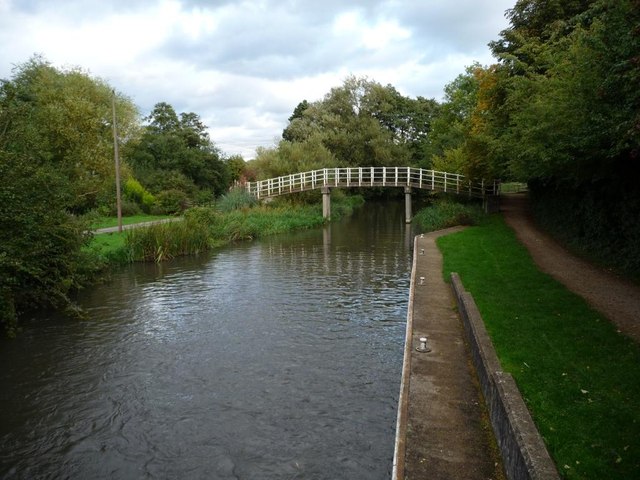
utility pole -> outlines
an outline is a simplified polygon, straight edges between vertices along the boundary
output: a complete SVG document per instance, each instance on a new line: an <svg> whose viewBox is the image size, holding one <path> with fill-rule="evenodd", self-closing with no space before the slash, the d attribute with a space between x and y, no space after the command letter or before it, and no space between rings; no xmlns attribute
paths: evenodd
<svg viewBox="0 0 640 480"><path fill-rule="evenodd" d="M120 175L119 153L118 146L118 140L116 116L115 99L115 90L112 90L112 111L113 119L112 123L114 142L114 158L115 164L116 186L116 198L117 208L118 228L118 232L122 232L122 213L121 198Z"/></svg>

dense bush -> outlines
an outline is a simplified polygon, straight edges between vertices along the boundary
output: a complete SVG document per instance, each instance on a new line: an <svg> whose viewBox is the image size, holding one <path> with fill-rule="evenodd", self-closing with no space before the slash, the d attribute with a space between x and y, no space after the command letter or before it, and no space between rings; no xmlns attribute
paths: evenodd
<svg viewBox="0 0 640 480"><path fill-rule="evenodd" d="M125 198L138 204L145 213L149 213L153 207L156 200L154 196L149 192L133 177L129 177L124 183L124 192Z"/></svg>
<svg viewBox="0 0 640 480"><path fill-rule="evenodd" d="M82 276L81 248L87 238L82 233L87 227L66 211L69 192L66 178L53 168L40 167L31 160L17 155L0 153L0 176L3 180L0 190L0 321L10 335L15 334L18 314L25 309L51 306L73 312L74 306L68 296L69 291L77 286Z"/></svg>
<svg viewBox="0 0 640 480"><path fill-rule="evenodd" d="M595 183L575 188L568 188L557 184L534 182L530 183L530 194L533 212L537 222L563 241L568 247L596 261L608 265L634 279L640 280L640 192L631 185L638 176L629 176L627 182L621 181L615 185L604 183Z"/></svg>
<svg viewBox="0 0 640 480"><path fill-rule="evenodd" d="M461 203L445 197L437 199L430 205L417 213L414 218L414 222L424 231L433 231L459 225L476 225L480 224L485 216L481 206L476 203Z"/></svg>
<svg viewBox="0 0 640 480"><path fill-rule="evenodd" d="M156 197L156 201L154 205L152 213L157 214L177 214L186 210L189 206L189 198L187 194L180 190L173 189L169 190L165 190L159 193Z"/></svg>

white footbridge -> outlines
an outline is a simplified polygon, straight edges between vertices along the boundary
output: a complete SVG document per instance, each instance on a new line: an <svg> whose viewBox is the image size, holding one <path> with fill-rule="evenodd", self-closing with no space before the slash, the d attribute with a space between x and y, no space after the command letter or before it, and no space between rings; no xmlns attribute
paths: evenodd
<svg viewBox="0 0 640 480"><path fill-rule="evenodd" d="M405 192L406 218L408 224L411 220L411 193L413 188L465 195L471 197L483 198L486 210L490 208L490 200L500 194L500 181L484 182L470 182L463 175L411 167L343 167L341 168L327 168L297 173L279 177L246 183L245 187L247 191L258 199L264 199L282 195L320 189L323 195L323 216L330 219L330 192L332 188L364 188L387 187L403 187Z"/></svg>

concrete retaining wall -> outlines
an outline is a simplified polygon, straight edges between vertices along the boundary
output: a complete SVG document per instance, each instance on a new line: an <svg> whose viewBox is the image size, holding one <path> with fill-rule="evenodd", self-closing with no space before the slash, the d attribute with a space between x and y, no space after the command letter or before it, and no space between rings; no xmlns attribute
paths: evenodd
<svg viewBox="0 0 640 480"><path fill-rule="evenodd" d="M460 314L471 348L473 360L489 412L492 425L502 456L506 473L510 480L556 480L560 477L539 433L536 428L514 380L510 374L503 372L479 311L471 294L465 291L458 274L452 273L451 278Z"/></svg>

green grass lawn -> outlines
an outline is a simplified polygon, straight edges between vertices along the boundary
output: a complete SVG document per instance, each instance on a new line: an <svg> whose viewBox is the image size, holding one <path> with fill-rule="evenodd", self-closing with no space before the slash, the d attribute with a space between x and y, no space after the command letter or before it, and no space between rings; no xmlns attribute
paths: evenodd
<svg viewBox="0 0 640 480"><path fill-rule="evenodd" d="M174 218L169 215L155 215L141 214L139 215L127 216L122 218L122 224L126 225L170 218ZM94 229L113 227L118 226L118 221L117 217L101 217L91 223L91 228Z"/></svg>
<svg viewBox="0 0 640 480"><path fill-rule="evenodd" d="M97 258L98 262L119 264L128 263L127 252L125 248L125 238L126 232L116 232L112 233L94 235L89 244L84 248Z"/></svg>
<svg viewBox="0 0 640 480"><path fill-rule="evenodd" d="M640 346L617 331L613 325L592 309L579 297L536 268L526 250L499 216L494 216L484 225L438 239L438 244L444 255L444 276L448 279L451 271L458 272L466 289L473 294L493 341L504 370L513 375L562 476L569 479L640 479Z"/></svg>

